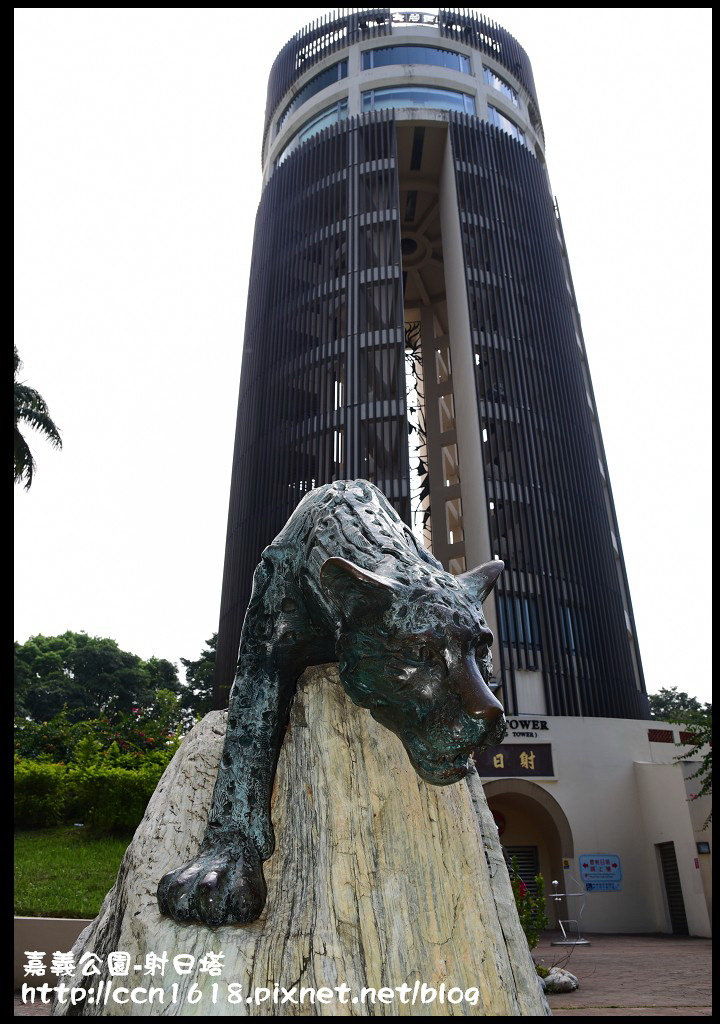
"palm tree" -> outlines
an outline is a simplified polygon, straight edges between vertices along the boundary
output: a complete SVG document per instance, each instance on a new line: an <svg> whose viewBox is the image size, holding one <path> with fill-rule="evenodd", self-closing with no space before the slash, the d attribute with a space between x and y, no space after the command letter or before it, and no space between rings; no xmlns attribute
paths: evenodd
<svg viewBox="0 0 720 1024"><path fill-rule="evenodd" d="M24 481L25 490L30 489L35 469L35 461L28 445L19 429L19 423L23 422L42 433L55 448L62 448L62 442L60 434L49 414L46 403L39 393L18 380L18 371L23 366L15 346L14 351L14 481L18 483Z"/></svg>

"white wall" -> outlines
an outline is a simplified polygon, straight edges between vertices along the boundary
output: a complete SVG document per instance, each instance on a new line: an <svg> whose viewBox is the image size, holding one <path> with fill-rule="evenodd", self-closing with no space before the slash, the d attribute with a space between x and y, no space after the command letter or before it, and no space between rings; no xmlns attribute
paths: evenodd
<svg viewBox="0 0 720 1024"><path fill-rule="evenodd" d="M542 719L550 727L529 737L507 736L506 744L552 743L554 777L546 778L522 776L550 793L564 811L573 834L575 856L564 874L568 891L579 887L578 857L582 854L618 854L623 874L621 892L588 893L582 919L584 929L591 932L670 932L670 925L665 905L664 888L655 849L657 843L672 841L675 846L690 934L708 937L711 933L707 898L702 876L709 872L710 856L704 855L701 865L696 850L696 836L711 843L711 829L699 833L691 815L682 765L673 762L680 750L674 743L649 742L648 728L673 729L676 739L679 727L656 722L601 718L561 718L533 714L515 718ZM500 793L499 780L494 777L493 793Z"/></svg>

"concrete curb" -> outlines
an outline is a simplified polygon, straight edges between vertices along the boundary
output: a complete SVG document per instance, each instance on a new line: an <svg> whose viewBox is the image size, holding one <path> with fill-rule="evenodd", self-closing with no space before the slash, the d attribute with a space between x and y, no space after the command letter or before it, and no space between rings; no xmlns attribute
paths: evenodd
<svg viewBox="0 0 720 1024"><path fill-rule="evenodd" d="M52 961L52 954L57 951L68 952L74 944L81 931L91 923L91 919L46 918L42 917L14 917L14 989L18 991L26 980L32 983L42 984L44 980L51 984L55 984L56 976L49 974L49 968ZM27 961L26 951L36 951L45 953L43 960L46 967L46 975L42 978L26 978L24 967Z"/></svg>

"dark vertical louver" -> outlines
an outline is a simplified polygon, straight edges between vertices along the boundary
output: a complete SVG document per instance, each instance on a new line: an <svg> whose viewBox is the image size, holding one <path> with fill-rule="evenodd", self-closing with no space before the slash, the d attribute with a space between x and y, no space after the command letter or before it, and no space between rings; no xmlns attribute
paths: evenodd
<svg viewBox="0 0 720 1024"><path fill-rule="evenodd" d="M274 172L263 194L257 216L249 292L233 466L216 667L216 706L224 706L234 676L241 628L254 570L264 547L275 537L307 490L339 478L363 477L379 485L404 520L409 521L407 428L405 410L404 341L395 129L392 116L385 113L342 122L302 146Z"/></svg>
<svg viewBox="0 0 720 1024"><path fill-rule="evenodd" d="M608 511L609 495L605 493L573 318L573 299L566 279L555 211L543 167L524 146L489 124L465 115L451 115L451 132L474 351L480 425L486 439L483 445L489 529L494 552L509 566L497 588L500 626L505 642L497 644L509 712L518 713L516 670L542 671L548 714L648 718L645 694L637 686Z"/></svg>

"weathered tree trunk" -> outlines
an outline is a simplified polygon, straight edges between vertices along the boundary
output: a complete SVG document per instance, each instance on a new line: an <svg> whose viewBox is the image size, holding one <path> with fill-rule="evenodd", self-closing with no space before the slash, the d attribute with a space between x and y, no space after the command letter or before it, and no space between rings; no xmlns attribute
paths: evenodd
<svg viewBox="0 0 720 1024"><path fill-rule="evenodd" d="M296 697L278 767L273 798L276 851L265 867L269 899L260 920L250 925L216 928L180 924L159 914L155 893L161 875L192 857L203 835L225 729L225 713L211 712L184 741L157 788L97 919L79 938L74 955L95 951L104 963L110 951L130 952L132 964L145 966L147 953L169 954L163 976L130 969L130 977L100 975L66 982L94 989L95 1002L54 1008L55 1015L333 1015L540 1016L549 1014L519 923L495 827L477 777L442 789L425 784L414 772L399 740L346 698L333 665L306 671ZM152 1002L116 1002L113 992L147 988L161 989ZM200 959L217 952L225 953L220 977L197 970ZM300 989L344 986L349 987L313 1003L308 993L299 1006ZM172 959L183 952L196 957L191 974L177 973ZM269 988L271 997L257 1005L246 1000L257 988ZM439 993L435 1001L420 1002L423 984ZM361 991L367 989L396 989L374 1000ZM105 981L98 1006L99 981Z"/></svg>

